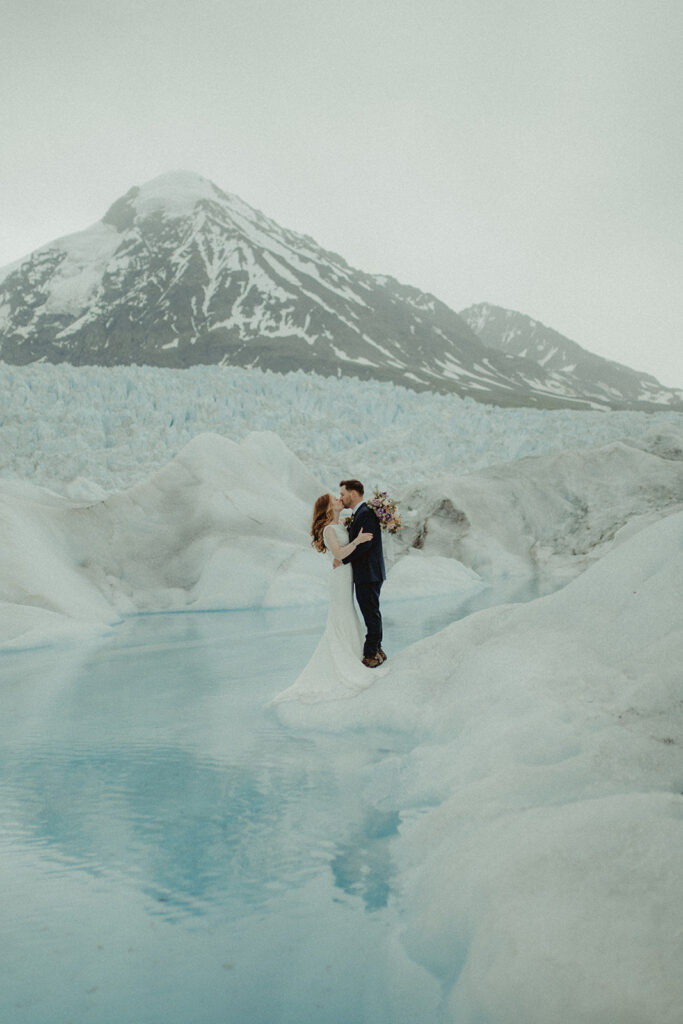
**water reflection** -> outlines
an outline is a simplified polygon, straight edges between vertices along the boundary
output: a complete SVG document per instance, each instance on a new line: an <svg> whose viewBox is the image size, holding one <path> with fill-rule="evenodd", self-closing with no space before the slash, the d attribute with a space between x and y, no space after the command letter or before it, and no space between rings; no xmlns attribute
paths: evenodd
<svg viewBox="0 0 683 1024"><path fill-rule="evenodd" d="M29 688L16 685L14 729L6 717L0 725L1 755L0 811L6 845L42 853L48 872L80 872L124 883L145 896L148 913L172 920L228 912L234 919L271 904L285 891L296 890L321 873L340 878L362 831L365 809L337 773L334 756L309 739L291 734L261 708L282 680L283 687L317 641L317 631L294 626L291 612L286 632L287 616L254 614L231 616L147 616L128 621L117 635L69 664L70 680L58 658L51 666L41 654ZM384 870L383 861L374 854L374 879ZM259 638L258 657L254 658L255 637ZM349 882L347 895L357 892Z"/></svg>
<svg viewBox="0 0 683 1024"><path fill-rule="evenodd" d="M176 748L121 750L110 748L68 756L62 749L44 750L38 756L5 766L4 804L14 808L4 821L5 842L40 850L54 871L83 871L96 876L122 877L149 897L148 912L172 918L216 912L228 905L233 916L250 912L273 901L279 892L301 886L316 873L331 870L337 883L350 895L358 895L373 909L386 904L391 864L385 839L395 828L387 830L383 819L368 817L356 822L348 799L338 792L339 780L311 761L310 752L300 748L300 761L289 757L271 765L224 764L203 760ZM344 820L339 820L338 807L344 806Z"/></svg>
<svg viewBox="0 0 683 1024"><path fill-rule="evenodd" d="M164 907L197 914L230 896L246 906L259 904L269 883L287 873L287 852L279 839L305 773L291 772L286 780L261 767L227 766L199 760L183 750L162 748L148 751L97 750L69 757L58 751L42 750L40 757L15 765L3 795L16 807L12 822L5 821L5 837L13 834L23 844L38 845L51 859L94 874L121 873Z"/></svg>
<svg viewBox="0 0 683 1024"><path fill-rule="evenodd" d="M0 1017L21 1024L60 1020L83 1024L115 1024L134 1019L153 1024L274 1024L349 1024L408 1024L435 1021L433 980L397 971L390 935L396 934L393 853L400 811L391 806L391 761L409 745L410 737L367 732L302 736L285 729L263 706L294 679L318 643L326 608L269 612L147 616L126 620L111 636L89 646L2 656L3 714L0 718L0 870L8 905L0 929L5 956L0 967ZM385 607L391 653L445 626L463 612L456 598L435 602L396 602Z"/></svg>
<svg viewBox="0 0 683 1024"><path fill-rule="evenodd" d="M375 911L384 908L388 902L393 871L390 848L388 840L399 832L400 815L397 810L385 811L370 808L366 813L361 825L350 834L347 841L339 847L331 864L335 885L350 895L360 897L368 911Z"/></svg>
<svg viewBox="0 0 683 1024"><path fill-rule="evenodd" d="M2 758L2 813L5 841L40 850L53 864L97 875L124 877L148 897L150 913L199 915L229 903L235 915L260 906L284 888L302 886L315 872L330 871L335 887L373 911L388 905L391 881L391 838L398 828L398 811L372 808L348 796L348 783L334 769L334 738L306 739L290 734L260 709L268 698L289 682L317 642L324 610L302 616L288 609L217 615L144 616L129 620L110 638L91 649L9 657L2 666L22 672L9 680L7 712L0 727ZM437 630L490 597L484 593L461 603L454 598L425 602L395 602L386 606L387 631L398 648ZM382 757L399 738L385 736L357 743L385 747ZM534 588L527 583L524 596L534 596Z"/></svg>

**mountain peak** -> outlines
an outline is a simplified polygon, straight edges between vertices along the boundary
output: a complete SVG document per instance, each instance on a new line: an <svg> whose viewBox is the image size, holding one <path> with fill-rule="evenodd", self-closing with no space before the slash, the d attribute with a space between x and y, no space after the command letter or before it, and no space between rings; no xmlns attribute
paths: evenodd
<svg viewBox="0 0 683 1024"><path fill-rule="evenodd" d="M120 233L132 227L137 218L145 219L159 212L170 218L181 217L190 215L199 201L208 200L227 199L226 194L219 189L209 180L194 172L179 170L159 175L140 186L134 186L123 196L116 200L108 210L103 218L103 223L113 225Z"/></svg>
<svg viewBox="0 0 683 1024"><path fill-rule="evenodd" d="M226 196L211 181L193 172L179 170L162 174L139 186L135 186L113 205L104 218L106 222L114 223L110 214L117 208L129 208L130 215L145 218L159 211L170 217L184 216L192 212L198 202L204 200L215 200Z"/></svg>
<svg viewBox="0 0 683 1024"><path fill-rule="evenodd" d="M140 195L146 197L156 197L169 201L186 200L213 199L222 194L220 190L208 179L194 172L183 170L176 170L159 175L140 186Z"/></svg>
<svg viewBox="0 0 683 1024"><path fill-rule="evenodd" d="M625 370L618 375L575 351L567 338L538 336L539 326L489 306L479 308L474 329L444 303L390 277L358 271L308 237L286 229L197 173L178 169L133 187L112 205L100 223L38 249L0 278L0 359L17 365L37 360L112 365L131 363L183 367L204 363L232 364L279 371L304 370L320 374L391 380L410 388L446 391L498 404L585 408L681 406L681 396ZM504 320L504 342L498 351L480 333L486 320L497 322Z"/></svg>

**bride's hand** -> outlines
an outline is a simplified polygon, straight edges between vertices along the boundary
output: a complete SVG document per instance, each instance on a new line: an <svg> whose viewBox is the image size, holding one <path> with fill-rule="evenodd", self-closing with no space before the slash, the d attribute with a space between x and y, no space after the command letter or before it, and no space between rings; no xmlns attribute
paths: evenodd
<svg viewBox="0 0 683 1024"><path fill-rule="evenodd" d="M373 533L371 532L361 530L357 536L356 539L359 545L360 544L371 541L373 538Z"/></svg>

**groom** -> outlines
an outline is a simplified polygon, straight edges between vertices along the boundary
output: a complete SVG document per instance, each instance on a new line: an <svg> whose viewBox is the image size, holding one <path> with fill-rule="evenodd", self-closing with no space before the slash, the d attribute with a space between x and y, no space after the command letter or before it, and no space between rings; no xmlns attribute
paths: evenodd
<svg viewBox="0 0 683 1024"><path fill-rule="evenodd" d="M386 577L379 521L373 510L363 501L364 489L363 485L357 478L340 481L340 498L345 508L353 510L348 539L353 540L362 529L373 534L372 540L359 546L343 560L344 565L351 562L356 599L364 619L366 632L362 663L371 669L380 665L388 658L381 647L382 635L382 619L379 604L381 586Z"/></svg>

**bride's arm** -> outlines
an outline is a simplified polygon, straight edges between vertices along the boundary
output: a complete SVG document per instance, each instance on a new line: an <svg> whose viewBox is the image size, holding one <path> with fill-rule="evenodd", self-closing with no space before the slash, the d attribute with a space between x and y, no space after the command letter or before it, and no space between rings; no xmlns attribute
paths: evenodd
<svg viewBox="0 0 683 1024"><path fill-rule="evenodd" d="M372 539L372 535L361 531L356 538L344 546L340 546L335 530L330 524L323 531L324 540L327 546L337 560L341 561L354 551L360 544L365 543Z"/></svg>
<svg viewBox="0 0 683 1024"><path fill-rule="evenodd" d="M378 521L375 515L371 513L368 508L358 513L360 528L359 536L362 532L367 541L374 540L375 534L379 534L379 526ZM351 548L348 555L343 555L343 562L348 565L366 556L367 552L359 552Z"/></svg>

